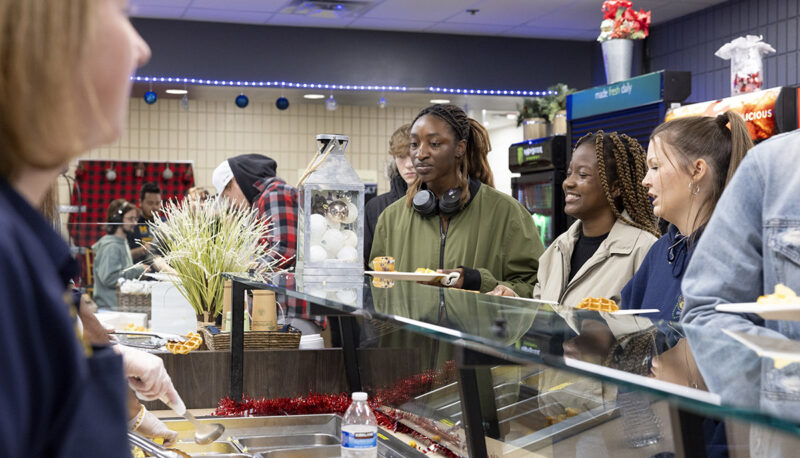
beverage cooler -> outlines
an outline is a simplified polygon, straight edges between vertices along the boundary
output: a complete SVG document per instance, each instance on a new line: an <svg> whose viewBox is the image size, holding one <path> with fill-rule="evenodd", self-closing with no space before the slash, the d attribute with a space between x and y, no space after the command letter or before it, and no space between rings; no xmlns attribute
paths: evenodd
<svg viewBox="0 0 800 458"><path fill-rule="evenodd" d="M609 132L614 131L626 134L636 139L646 149L649 142L649 135L656 126L663 122L665 114L672 104L683 102L691 93L691 72L675 71L658 71L611 84L592 88L570 94L567 98L568 138L571 150L580 138L587 133L602 130Z"/></svg>
<svg viewBox="0 0 800 458"><path fill-rule="evenodd" d="M564 196L562 184L566 176L567 158L566 137L561 135L528 140L509 146L509 167L512 172L521 173L519 177L511 178L512 194L531 214L543 243L547 247L551 242L568 228L567 216L564 212Z"/></svg>
<svg viewBox="0 0 800 458"><path fill-rule="evenodd" d="M665 121L688 116L715 116L729 110L739 113L745 120L752 139L756 143L777 134L790 131L800 127L800 120L798 116L798 94L800 87L778 87L760 91L742 94L717 100L685 105L671 110L666 114Z"/></svg>

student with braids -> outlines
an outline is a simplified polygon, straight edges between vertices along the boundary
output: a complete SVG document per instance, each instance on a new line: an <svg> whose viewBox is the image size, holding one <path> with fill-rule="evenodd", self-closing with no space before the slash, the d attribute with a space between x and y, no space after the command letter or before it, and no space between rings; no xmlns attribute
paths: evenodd
<svg viewBox="0 0 800 458"><path fill-rule="evenodd" d="M679 321L684 304L681 288L681 282L695 245L711 215L724 189L748 150L753 146L745 121L736 113L728 111L716 117L691 117L675 119L658 126L651 135L647 155L648 172L642 183L648 190L654 207L654 214L670 223L669 231L654 244L637 273L623 289L621 309L658 308L661 312L645 315L649 318L670 321Z"/></svg>
<svg viewBox="0 0 800 458"><path fill-rule="evenodd" d="M453 105L433 105L421 111L412 124L410 136L410 154L419 178L409 187L406 197L387 207L378 219L370 259L380 256L394 256L397 271L411 271L423 267L447 272L458 271L461 275L453 287L486 292L501 284L521 295L531 296L538 266L538 258L544 250L530 215L517 201L493 188L493 176L487 159L490 148L488 133L480 123L468 117L461 108Z"/></svg>
<svg viewBox="0 0 800 458"><path fill-rule="evenodd" d="M646 190L641 184L645 174L645 152L637 141L623 134L598 132L581 137L574 150L563 186L565 194L565 212L578 219L565 233L558 237L541 257L537 284L533 294L534 298L555 301L562 305L575 306L585 297L605 297L619 303L621 289L635 273L659 233ZM492 291L492 295L514 295L511 291L501 285Z"/></svg>

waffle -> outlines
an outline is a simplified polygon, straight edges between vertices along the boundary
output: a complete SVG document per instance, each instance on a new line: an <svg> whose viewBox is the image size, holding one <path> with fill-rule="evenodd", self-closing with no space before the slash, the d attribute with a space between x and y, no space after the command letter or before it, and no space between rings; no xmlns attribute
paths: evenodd
<svg viewBox="0 0 800 458"><path fill-rule="evenodd" d="M791 303L793 304L800 303L800 299L792 289L780 283L775 286L775 290L773 294L765 295L761 296L757 299L757 303L762 304L774 304Z"/></svg>
<svg viewBox="0 0 800 458"><path fill-rule="evenodd" d="M583 299L577 304L576 308L581 309L591 310L601 312L615 312L619 310L619 308L614 301L602 297L598 298L588 297Z"/></svg>
<svg viewBox="0 0 800 458"><path fill-rule="evenodd" d="M376 271L391 272L395 271L395 261L393 257L387 256L382 256L372 259L373 267Z"/></svg>
<svg viewBox="0 0 800 458"><path fill-rule="evenodd" d="M178 341L168 341L166 345L167 350L168 350L174 354L188 354L189 352L199 348L203 341L199 334L191 332L184 336L188 339L182 342Z"/></svg>

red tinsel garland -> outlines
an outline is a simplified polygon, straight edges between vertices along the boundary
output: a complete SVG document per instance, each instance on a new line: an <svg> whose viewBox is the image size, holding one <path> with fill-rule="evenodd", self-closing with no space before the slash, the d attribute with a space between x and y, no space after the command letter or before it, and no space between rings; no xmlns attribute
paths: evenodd
<svg viewBox="0 0 800 458"><path fill-rule="evenodd" d="M402 424L379 410L382 405L397 406L411 398L452 381L455 374L455 363L449 360L442 369L427 371L396 382L391 388L377 389L368 402L375 415L379 426L391 431L407 434L426 446L425 451L435 451L448 457L457 458L458 456L445 447ZM221 400L212 415L217 416L261 416L284 415L328 414L344 415L351 402L351 396L346 393L330 394L309 393L308 395L291 398L258 399L243 395L241 403L226 397Z"/></svg>

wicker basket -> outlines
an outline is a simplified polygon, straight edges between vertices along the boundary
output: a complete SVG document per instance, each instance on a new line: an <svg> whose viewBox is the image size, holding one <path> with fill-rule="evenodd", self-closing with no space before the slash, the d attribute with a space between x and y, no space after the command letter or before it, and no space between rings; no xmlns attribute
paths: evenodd
<svg viewBox="0 0 800 458"><path fill-rule="evenodd" d="M117 311L123 312L146 313L148 321L151 317L151 293L121 293L117 288Z"/></svg>
<svg viewBox="0 0 800 458"><path fill-rule="evenodd" d="M300 340L302 333L297 329L290 326L288 332L276 331L250 331L244 332L244 348L249 350L268 349L295 349L299 347ZM231 333L225 333L211 334L208 330L206 326L201 329L206 346L211 350L220 351L230 350Z"/></svg>

